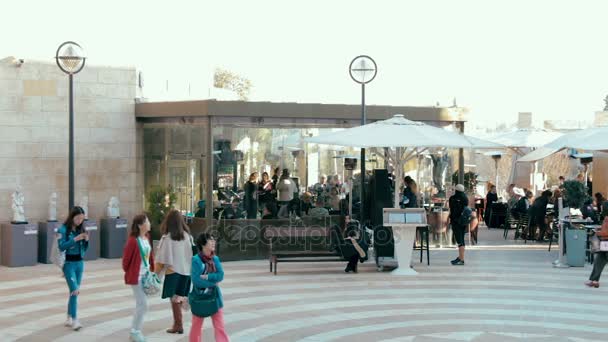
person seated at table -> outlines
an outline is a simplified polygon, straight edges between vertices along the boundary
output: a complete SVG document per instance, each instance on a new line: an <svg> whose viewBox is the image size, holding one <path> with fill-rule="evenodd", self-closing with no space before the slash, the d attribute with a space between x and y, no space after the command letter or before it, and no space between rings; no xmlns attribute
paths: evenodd
<svg viewBox="0 0 608 342"><path fill-rule="evenodd" d="M608 216L608 200L604 197L602 193L598 192L594 194L595 200L595 205L599 214L600 220L600 222L603 221L606 216Z"/></svg>
<svg viewBox="0 0 608 342"><path fill-rule="evenodd" d="M321 199L318 199L315 207L309 210L309 216L314 217L320 217L329 216L329 210L327 209L323 206L324 204Z"/></svg>
<svg viewBox="0 0 608 342"><path fill-rule="evenodd" d="M513 183L509 185L508 192L509 198L507 202L508 210L510 210L515 207L516 204L519 199L523 196L525 196L525 193L523 193L522 189L518 188Z"/></svg>
<svg viewBox="0 0 608 342"><path fill-rule="evenodd" d="M319 178L319 182L310 187L311 192L318 198L319 197L325 197L328 188L328 184L326 182L326 176L322 174Z"/></svg>
<svg viewBox="0 0 608 342"><path fill-rule="evenodd" d="M334 210L339 210L340 208L340 202L339 189L335 186L330 189L329 202L329 206Z"/></svg>
<svg viewBox="0 0 608 342"><path fill-rule="evenodd" d="M277 218L276 214L278 210L274 201L272 202L265 202L262 214L262 219L264 220L271 219L275 219Z"/></svg>
<svg viewBox="0 0 608 342"><path fill-rule="evenodd" d="M519 219L524 215L528 213L530 206L530 202L533 196L532 192L526 189L525 194L525 195L520 198L517 202L515 206L511 211L512 215L516 218Z"/></svg>
<svg viewBox="0 0 608 342"><path fill-rule="evenodd" d="M244 211L241 206L241 202L239 198L236 197L231 200L231 205L225 209L223 214L225 219L240 219L244 217Z"/></svg>
<svg viewBox="0 0 608 342"><path fill-rule="evenodd" d="M584 204L581 209L581 213L583 217L583 219L587 219L590 218L594 223L598 223L599 222L597 213L596 212L593 206L593 199L589 198L585 200Z"/></svg>
<svg viewBox="0 0 608 342"><path fill-rule="evenodd" d="M313 204L313 197L311 193L310 192L306 192L302 194L301 201L301 210L304 216L305 215L309 215L309 211L314 207Z"/></svg>
<svg viewBox="0 0 608 342"><path fill-rule="evenodd" d="M539 229L539 233L536 240L540 242L544 241L545 236L548 227L546 217L547 206L549 203L552 194L550 190L546 190L542 192L541 196L537 197L530 208L530 228L529 237L534 239L535 235L537 226Z"/></svg>

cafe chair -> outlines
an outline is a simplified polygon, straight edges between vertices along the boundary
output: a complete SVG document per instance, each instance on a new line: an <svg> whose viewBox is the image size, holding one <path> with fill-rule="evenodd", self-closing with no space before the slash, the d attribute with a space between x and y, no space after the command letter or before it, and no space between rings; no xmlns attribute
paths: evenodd
<svg viewBox="0 0 608 342"><path fill-rule="evenodd" d="M429 226L424 226L416 227L416 239L413 249L416 250L420 250L420 262L423 263L423 252L426 251L427 259L427 265L430 265L430 249L429 236L430 232L429 230Z"/></svg>

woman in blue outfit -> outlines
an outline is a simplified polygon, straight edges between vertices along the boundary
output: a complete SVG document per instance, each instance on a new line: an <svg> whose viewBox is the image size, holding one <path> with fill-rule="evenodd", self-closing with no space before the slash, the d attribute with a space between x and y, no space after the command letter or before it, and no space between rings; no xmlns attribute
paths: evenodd
<svg viewBox="0 0 608 342"><path fill-rule="evenodd" d="M76 331L80 330L82 326L77 317L77 300L81 283L84 266L83 259L89 244L89 234L84 230L83 223L85 219L85 212L81 207L77 206L72 209L63 225L58 230L59 237L58 244L59 250L65 253L65 262L63 268L64 275L69 289L68 314L67 320L64 326L69 327Z"/></svg>
<svg viewBox="0 0 608 342"><path fill-rule="evenodd" d="M201 233L196 240L196 246L199 252L198 254L192 257L191 276L192 282L194 287L193 291L203 291L208 288L215 287L218 294L218 298L219 310L211 316L212 323L214 328L215 342L228 342L230 340L226 331L223 315L223 301L219 284L224 280L224 272L219 257L215 255L215 240L209 233ZM198 342L202 341L202 328L204 318L193 314L189 342Z"/></svg>

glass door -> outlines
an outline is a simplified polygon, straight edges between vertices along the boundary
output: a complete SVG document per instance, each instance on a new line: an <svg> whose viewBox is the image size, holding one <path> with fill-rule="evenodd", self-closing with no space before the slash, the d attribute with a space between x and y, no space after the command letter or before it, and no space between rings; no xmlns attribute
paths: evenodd
<svg viewBox="0 0 608 342"><path fill-rule="evenodd" d="M177 196L175 208L181 211L184 215L193 216L197 209L197 204L201 197L201 169L202 159L192 158L190 153L172 153L168 162L168 180Z"/></svg>

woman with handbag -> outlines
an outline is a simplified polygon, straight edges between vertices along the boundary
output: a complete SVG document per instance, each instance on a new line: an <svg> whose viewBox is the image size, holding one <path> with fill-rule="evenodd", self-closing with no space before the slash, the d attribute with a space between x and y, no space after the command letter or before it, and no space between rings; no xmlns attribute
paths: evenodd
<svg viewBox="0 0 608 342"><path fill-rule="evenodd" d="M150 223L148 217L144 214L140 214L134 217L131 229L130 235L125 246L122 259L122 266L125 273L124 278L126 285L130 285L132 289L136 304L130 335L130 340L136 342L141 342L145 341L142 331L143 320L148 308L146 295L157 293L160 288L160 283L157 279L147 279L154 274L154 259L152 249L152 242L149 234L150 228ZM153 281L157 284L148 284L149 281Z"/></svg>
<svg viewBox="0 0 608 342"><path fill-rule="evenodd" d="M84 257L89 245L89 235L85 230L83 225L85 218L85 212L81 207L77 206L71 210L67 219L57 232L59 236L58 243L58 250L65 253L65 261L63 265L63 271L69 290L68 313L67 319L64 325L71 328L76 331L80 330L83 327L77 318L77 300L81 283L84 267Z"/></svg>
<svg viewBox="0 0 608 342"><path fill-rule="evenodd" d="M192 275L193 289L189 296L189 302L193 316L191 329L189 339L190 342L200 342L202 339L202 329L204 317L211 317L214 329L215 342L228 342L229 338L225 330L223 314L223 301L221 291L218 285L224 279L224 272L219 257L215 256L215 240L209 233L201 233L196 240L196 247L200 250L198 254L192 257Z"/></svg>
<svg viewBox="0 0 608 342"><path fill-rule="evenodd" d="M170 298L174 322L172 327L166 330L167 333L174 334L184 334L182 318L181 303L182 297L187 297L190 290L191 282L190 278L191 268L191 259L193 255L193 240L190 234L190 231L181 214L178 210L173 209L169 211L161 225L161 233L163 234L160 240L156 256L155 272L160 275L164 270L165 276L161 298Z"/></svg>
<svg viewBox="0 0 608 342"><path fill-rule="evenodd" d="M597 242L600 244L594 258L593 269L589 279L585 284L586 286L591 287L598 288L600 284L599 285L599 280L604 267L608 261L608 250L604 251L602 247L600 240L608 240L608 217L605 217L600 230L595 233L597 237L600 241Z"/></svg>

